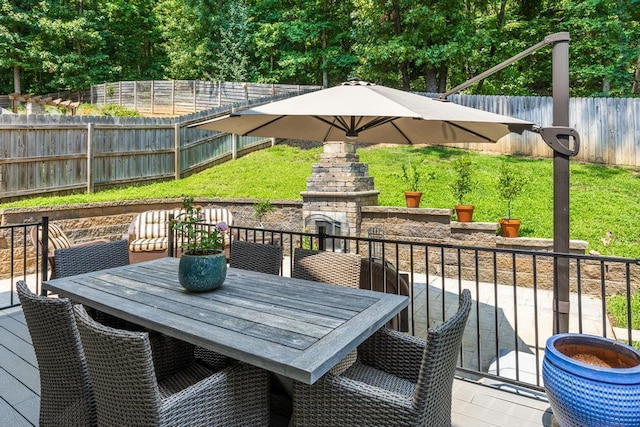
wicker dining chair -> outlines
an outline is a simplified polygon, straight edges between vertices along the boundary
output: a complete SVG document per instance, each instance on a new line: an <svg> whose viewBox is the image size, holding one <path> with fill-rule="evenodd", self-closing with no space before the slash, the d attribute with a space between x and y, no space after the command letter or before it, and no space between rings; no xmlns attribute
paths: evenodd
<svg viewBox="0 0 640 427"><path fill-rule="evenodd" d="M55 269L56 277L61 278L111 268L128 265L130 261L127 240L120 240L106 243L98 243L91 245L73 247L55 250ZM92 317L99 322L111 327L136 331L144 331L149 332L155 371L159 378L168 376L192 363L194 358L194 345L162 334L154 331L149 331L138 325L89 307L85 307ZM212 359L212 364L222 363L222 359Z"/></svg>
<svg viewBox="0 0 640 427"><path fill-rule="evenodd" d="M264 244L235 240L231 243L230 256L230 267L270 274L279 275L283 252L282 247L278 245Z"/></svg>
<svg viewBox="0 0 640 427"><path fill-rule="evenodd" d="M127 265L129 264L129 254L126 240L119 240L119 241L96 243L92 245L84 246L78 246L55 250L55 277L60 278L116 267Z"/></svg>
<svg viewBox="0 0 640 427"><path fill-rule="evenodd" d="M356 288L360 287L361 259L359 255L346 253L319 251L297 248L294 250L294 261L292 277L302 279L334 284L347 287ZM329 371L335 375L339 375L356 361L358 353L354 350L348 354Z"/></svg>
<svg viewBox="0 0 640 427"><path fill-rule="evenodd" d="M296 278L340 285L355 288L359 288L360 282L360 271L361 257L355 254L332 252L318 251L306 249L296 248L294 252L294 261L292 277Z"/></svg>
<svg viewBox="0 0 640 427"><path fill-rule="evenodd" d="M236 363L215 371L195 362L183 370L161 380L156 378L151 356L151 347L147 333L114 329L95 322L86 312L81 305L73 307L86 356L89 373L92 381L96 403L98 424L106 426L132 425L139 426L264 426L269 424L268 391L268 378L267 371L248 365Z"/></svg>
<svg viewBox="0 0 640 427"><path fill-rule="evenodd" d="M49 298L36 295L30 291L24 281L17 281L16 287L37 359L40 379L40 404L39 425L64 427L71 426L95 426L97 422L95 403L87 365L79 333L75 321L71 302L65 298Z"/></svg>
<svg viewBox="0 0 640 427"><path fill-rule="evenodd" d="M427 341L385 328L381 329L358 348L359 360L340 376L326 375L312 385L294 382L293 426L349 426L356 425L379 426L421 426L438 427L451 426L452 386L463 333L471 309L472 301L469 290L464 290L459 298L459 308L456 314L439 326L428 329Z"/></svg>

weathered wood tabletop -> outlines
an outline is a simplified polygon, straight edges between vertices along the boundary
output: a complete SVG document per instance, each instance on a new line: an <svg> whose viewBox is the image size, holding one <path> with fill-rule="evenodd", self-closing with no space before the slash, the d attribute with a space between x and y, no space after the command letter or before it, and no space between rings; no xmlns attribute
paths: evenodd
<svg viewBox="0 0 640 427"><path fill-rule="evenodd" d="M111 269L43 282L43 288L86 305L157 331L305 383L312 384L355 348L409 304L407 297L265 274L229 268L225 282L221 287L211 292L193 293L184 290L178 282L178 258L164 258Z"/></svg>

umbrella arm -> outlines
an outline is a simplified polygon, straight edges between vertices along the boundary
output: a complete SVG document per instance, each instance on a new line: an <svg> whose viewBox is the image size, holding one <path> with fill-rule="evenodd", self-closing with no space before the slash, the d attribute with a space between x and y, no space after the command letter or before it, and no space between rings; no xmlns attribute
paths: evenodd
<svg viewBox="0 0 640 427"><path fill-rule="evenodd" d="M562 126L552 126L543 128L539 127L532 129L533 132L539 133L544 141L553 151L566 156L572 157L578 154L580 147L580 139L579 134L575 129ZM572 137L573 139L573 146L565 145L565 141L568 145Z"/></svg>

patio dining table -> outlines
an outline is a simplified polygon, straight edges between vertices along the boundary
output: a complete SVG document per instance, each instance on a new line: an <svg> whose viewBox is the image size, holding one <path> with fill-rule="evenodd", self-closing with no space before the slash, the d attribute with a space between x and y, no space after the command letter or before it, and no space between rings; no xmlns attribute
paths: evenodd
<svg viewBox="0 0 640 427"><path fill-rule="evenodd" d="M192 293L182 288L178 280L178 259L168 257L145 262L42 282L43 289L167 335L177 338L301 382L312 384L328 371L346 355L389 321L409 304L406 296L349 288L328 284L229 268L224 284L216 290L202 293Z"/></svg>

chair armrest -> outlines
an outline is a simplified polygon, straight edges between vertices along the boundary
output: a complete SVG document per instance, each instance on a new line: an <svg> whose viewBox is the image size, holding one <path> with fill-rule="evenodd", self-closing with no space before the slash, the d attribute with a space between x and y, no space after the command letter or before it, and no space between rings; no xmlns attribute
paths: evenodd
<svg viewBox="0 0 640 427"><path fill-rule="evenodd" d="M415 383L417 382L426 343L423 339L399 332L386 328L382 328L358 347L358 356L362 363L371 366Z"/></svg>
<svg viewBox="0 0 640 427"><path fill-rule="evenodd" d="M240 363L236 363L194 384L164 400L161 411L161 425L219 425L222 419L227 419L230 413L238 414L245 422L239 424L252 425L268 425L269 417L268 398L269 380L268 371Z"/></svg>
<svg viewBox="0 0 640 427"><path fill-rule="evenodd" d="M88 241L75 244L73 244L73 247L89 246L91 245L103 243L110 243L111 241L107 239L95 239L97 240Z"/></svg>
<svg viewBox="0 0 640 427"><path fill-rule="evenodd" d="M389 417L391 413L397 425L411 425L406 421L411 418L413 413L412 396L405 396L398 394L348 378L328 373L311 386L294 380L294 407L292 423L295 426L318 425L383 425L389 422Z"/></svg>

